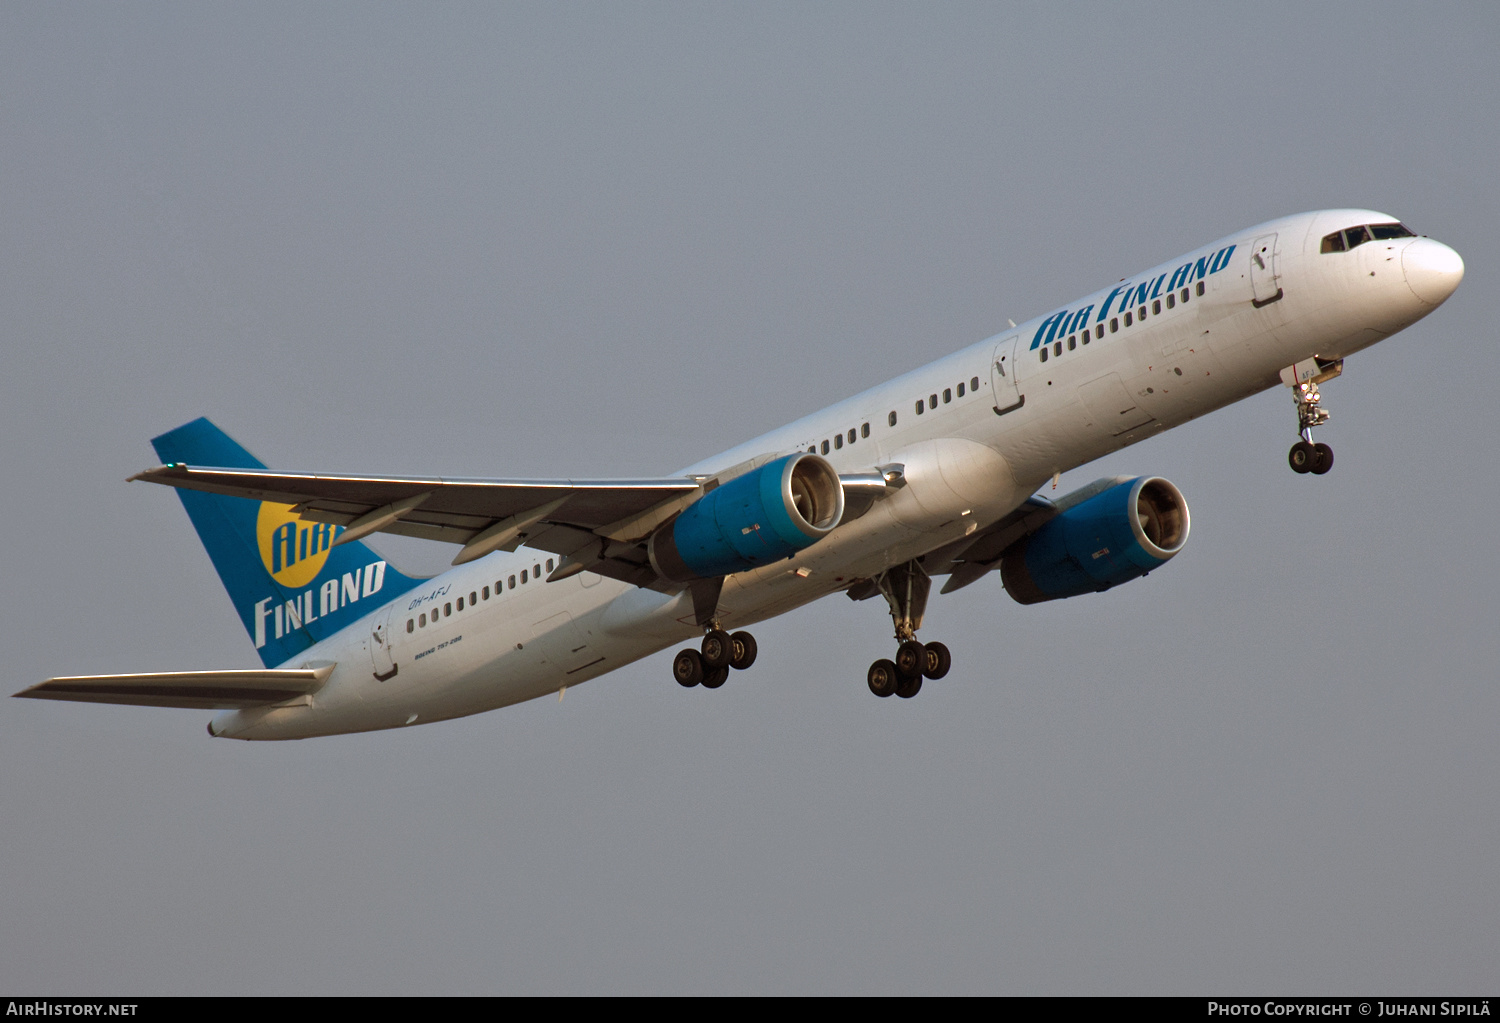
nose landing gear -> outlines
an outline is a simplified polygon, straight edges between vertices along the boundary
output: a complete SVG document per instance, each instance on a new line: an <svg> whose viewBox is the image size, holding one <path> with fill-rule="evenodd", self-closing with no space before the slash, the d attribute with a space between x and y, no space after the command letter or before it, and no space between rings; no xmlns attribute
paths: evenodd
<svg viewBox="0 0 1500 1023"><path fill-rule="evenodd" d="M1315 357L1282 370L1281 378L1291 389L1298 416L1300 441L1292 446L1288 454L1288 462L1293 471L1302 474L1310 473L1319 475L1327 473L1332 467L1334 459L1331 447L1324 443L1314 443L1313 428L1325 424L1331 417L1331 413L1321 406L1322 397L1317 384L1338 377L1342 373L1343 360L1324 361Z"/></svg>

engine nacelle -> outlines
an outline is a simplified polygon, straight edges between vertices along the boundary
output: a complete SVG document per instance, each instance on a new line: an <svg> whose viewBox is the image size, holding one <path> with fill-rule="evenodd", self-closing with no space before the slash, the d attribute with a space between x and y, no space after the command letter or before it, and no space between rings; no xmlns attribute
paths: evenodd
<svg viewBox="0 0 1500 1023"><path fill-rule="evenodd" d="M1102 591L1143 575L1172 558L1186 542L1190 525L1188 506L1177 488L1162 478L1144 477L1120 481L1070 506L1063 498L1064 509L1034 533L1011 547L1001 560L1001 574L1006 589L1018 603L1028 604Z"/></svg>
<svg viewBox="0 0 1500 1023"><path fill-rule="evenodd" d="M840 523L844 510L844 492L837 473L830 463L815 454L800 453L780 458L733 479L708 492L653 535L647 548L652 566L663 578L683 582L746 571L789 557L827 535Z"/></svg>

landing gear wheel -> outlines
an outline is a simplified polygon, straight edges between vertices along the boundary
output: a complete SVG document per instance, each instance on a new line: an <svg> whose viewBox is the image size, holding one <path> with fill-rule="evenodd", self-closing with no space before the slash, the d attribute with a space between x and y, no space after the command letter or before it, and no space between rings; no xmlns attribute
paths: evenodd
<svg viewBox="0 0 1500 1023"><path fill-rule="evenodd" d="M896 695L904 699L909 699L917 695L922 686L922 676L919 674L914 676L902 678L896 689Z"/></svg>
<svg viewBox="0 0 1500 1023"><path fill-rule="evenodd" d="M757 645L753 636L749 632L740 631L731 635L730 639L732 652L730 657L729 666L737 670L745 670L752 666L756 659L757 653Z"/></svg>
<svg viewBox="0 0 1500 1023"><path fill-rule="evenodd" d="M924 650L924 656L921 674L931 680L937 680L943 678L951 668L951 655L947 647L939 642L926 643Z"/></svg>
<svg viewBox="0 0 1500 1023"><path fill-rule="evenodd" d="M925 648L921 643L915 640L908 640L900 644L894 662L898 670L903 677L916 677L920 678L925 660Z"/></svg>
<svg viewBox="0 0 1500 1023"><path fill-rule="evenodd" d="M1332 449L1329 445L1322 443L1313 444L1315 457L1310 471L1315 474L1325 474L1331 469L1334 461Z"/></svg>
<svg viewBox="0 0 1500 1023"><path fill-rule="evenodd" d="M723 685L727 679L729 674L729 668L727 665L707 672L703 677L702 684L705 688L712 689L716 689Z"/></svg>
<svg viewBox="0 0 1500 1023"><path fill-rule="evenodd" d="M727 666L731 660L733 648L730 636L722 630L712 629L705 635L700 648L705 668L711 670Z"/></svg>
<svg viewBox="0 0 1500 1023"><path fill-rule="evenodd" d="M701 655L697 651L690 649L685 649L678 652L673 661L673 676L679 684L685 687L693 687L704 681L705 671Z"/></svg>
<svg viewBox="0 0 1500 1023"><path fill-rule="evenodd" d="M1314 467L1317 463L1317 456L1315 446L1305 441L1299 441L1291 447L1288 456L1289 466L1297 473L1304 474L1314 470Z"/></svg>
<svg viewBox="0 0 1500 1023"><path fill-rule="evenodd" d="M868 685L872 693L879 697L886 698L896 693L900 679L895 663L888 659L881 659L874 662L869 669L867 676Z"/></svg>

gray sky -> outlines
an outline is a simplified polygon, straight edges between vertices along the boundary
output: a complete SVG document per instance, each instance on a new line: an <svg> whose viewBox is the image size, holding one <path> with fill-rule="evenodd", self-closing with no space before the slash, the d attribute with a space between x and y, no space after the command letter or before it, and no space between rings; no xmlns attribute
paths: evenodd
<svg viewBox="0 0 1500 1023"><path fill-rule="evenodd" d="M718 692L679 689L664 653L555 699L413 730L278 745L209 740L205 713L0 700L0 988L13 993L1225 993L1481 993L1493 988L1500 933L1496 552L1486 536L1500 495L1495 336L1500 9L1491 4L1359 4L1304 5L692 4L280 5L11 4L0 9L0 319L6 692L61 674L255 666L253 651L173 494L123 479L153 461L147 438L205 413L275 468L516 476L655 474L679 467L1229 231L1307 208L1369 205L1459 249L1468 275L1453 300L1423 323L1355 358L1325 391L1338 465L1328 477L1296 477L1284 463L1296 421L1286 393L1267 393L1065 476L1063 490L1112 472L1165 474L1190 500L1194 536L1170 568L1114 592L1023 609L992 578L931 603L923 635L953 648L955 670L911 702L871 698L864 670L894 647L883 606L833 598L757 628L761 660ZM404 567L440 567L452 548L410 542L385 546Z"/></svg>

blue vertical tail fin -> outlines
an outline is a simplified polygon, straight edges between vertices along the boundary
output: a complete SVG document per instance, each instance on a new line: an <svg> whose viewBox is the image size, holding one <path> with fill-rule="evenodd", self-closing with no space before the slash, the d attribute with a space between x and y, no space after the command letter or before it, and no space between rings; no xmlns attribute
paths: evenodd
<svg viewBox="0 0 1500 1023"><path fill-rule="evenodd" d="M344 527L300 520L287 505L178 489L179 496L265 666L280 665L421 581L402 575L361 542L332 546ZM161 462L217 467L263 469L267 467L206 418L199 418L151 440Z"/></svg>

